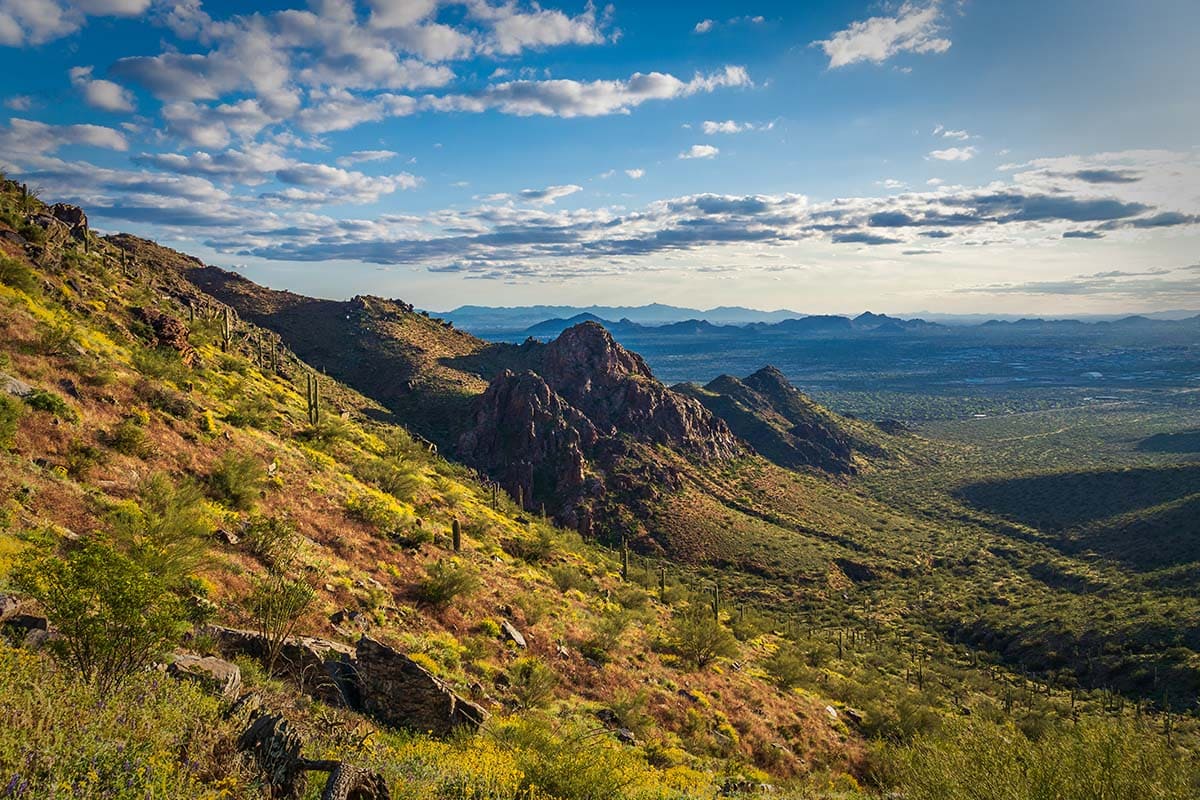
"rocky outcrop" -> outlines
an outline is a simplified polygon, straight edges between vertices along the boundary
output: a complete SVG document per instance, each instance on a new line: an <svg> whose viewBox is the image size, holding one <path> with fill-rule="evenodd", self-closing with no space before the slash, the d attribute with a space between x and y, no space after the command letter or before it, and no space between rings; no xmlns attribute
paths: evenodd
<svg viewBox="0 0 1200 800"><path fill-rule="evenodd" d="M189 367L195 366L199 360L198 353L189 340L189 329L186 323L175 317L152 308L135 308L134 315L149 327L152 332L150 344L171 349L179 353L181 360Z"/></svg>
<svg viewBox="0 0 1200 800"><path fill-rule="evenodd" d="M768 366L743 379L722 375L701 388L687 384L675 387L677 391L688 394L727 423L732 430L764 457L788 468L811 467L835 474L852 474L858 470L854 461L857 441L843 426L840 419L795 388L778 369Z"/></svg>
<svg viewBox="0 0 1200 800"><path fill-rule="evenodd" d="M175 655L174 659L167 667L167 673L177 679L194 681L212 693L228 698L236 698L241 687L242 681L240 668L235 664L213 657L181 653Z"/></svg>
<svg viewBox="0 0 1200 800"><path fill-rule="evenodd" d="M445 736L461 728L475 732L487 716L482 708L456 694L449 686L404 654L365 635L357 645L357 668L364 711L386 723L398 727Z"/></svg>
<svg viewBox="0 0 1200 800"><path fill-rule="evenodd" d="M460 458L487 473L529 509L547 508L561 523L588 533L603 499L614 489L651 493L678 483L670 468L654 464L654 482L613 481L612 466L639 447L649 451L659 446L701 463L736 457L743 449L727 426L693 399L676 393L659 383L641 357L622 348L603 327L591 321L570 328L546 346L535 342L522 346L525 371L502 370L475 403L470 426L457 442ZM625 478L637 471L625 464Z"/></svg>
<svg viewBox="0 0 1200 800"><path fill-rule="evenodd" d="M348 645L313 637L295 636L284 640L276 665L276 671L299 684L301 688L315 696L334 704L356 706L358 701L353 662L356 650ZM269 649L266 639L258 632L210 624L205 630L215 641L221 653L228 656L243 655L262 660L266 659Z"/></svg>

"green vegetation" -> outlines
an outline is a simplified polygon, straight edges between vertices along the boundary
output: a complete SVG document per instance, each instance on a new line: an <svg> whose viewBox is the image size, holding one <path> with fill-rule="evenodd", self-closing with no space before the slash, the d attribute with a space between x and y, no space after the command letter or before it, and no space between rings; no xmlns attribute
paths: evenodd
<svg viewBox="0 0 1200 800"><path fill-rule="evenodd" d="M207 481L211 496L236 510L247 511L253 509L262 492L266 476L264 468L258 460L248 455L241 455L229 450L214 465L209 473Z"/></svg>
<svg viewBox="0 0 1200 800"><path fill-rule="evenodd" d="M61 636L49 646L84 679L94 683L102 693L112 690L161 655L184 632L184 616L180 602L164 578L152 571L144 558L125 553L102 540L92 540L70 548L62 555L37 548L27 551L12 571L11 579L16 589L37 601Z"/></svg>
<svg viewBox="0 0 1200 800"><path fill-rule="evenodd" d="M458 599L476 591L480 585L480 580L476 571L468 565L451 560L439 560L428 568L426 577L416 586L416 596L419 601L435 608L445 608Z"/></svg>

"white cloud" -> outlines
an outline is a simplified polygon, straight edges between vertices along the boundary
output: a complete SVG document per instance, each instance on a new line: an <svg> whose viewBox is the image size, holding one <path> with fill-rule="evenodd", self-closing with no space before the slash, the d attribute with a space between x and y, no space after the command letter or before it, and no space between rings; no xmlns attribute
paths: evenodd
<svg viewBox="0 0 1200 800"><path fill-rule="evenodd" d="M942 11L938 0L933 0L924 6L906 1L894 16L873 17L866 20L853 22L847 29L834 33L830 39L812 42L821 47L829 59L829 68L837 68L863 61L879 64L900 53L943 53L951 47L951 41L938 35L942 32Z"/></svg>
<svg viewBox="0 0 1200 800"><path fill-rule="evenodd" d="M719 148L710 145L702 144L692 146L687 150L679 154L679 159L709 159L715 157L719 152Z"/></svg>
<svg viewBox="0 0 1200 800"><path fill-rule="evenodd" d="M33 97L30 95L14 95L7 97L4 101L4 106L10 110L21 111L27 111L31 109L33 105Z"/></svg>
<svg viewBox="0 0 1200 800"><path fill-rule="evenodd" d="M694 28L694 32L700 34L706 33L712 30L715 24L714 20L710 19L704 19L696 24Z"/></svg>
<svg viewBox="0 0 1200 800"><path fill-rule="evenodd" d="M775 122L759 124L748 122L737 122L732 120L724 121L703 121L702 126L703 132L708 135L725 134L735 134L750 131L768 131L774 128Z"/></svg>
<svg viewBox="0 0 1200 800"><path fill-rule="evenodd" d="M0 0L0 46L14 46L39 45L74 33L84 26L87 16L135 16L147 10L152 0L73 0L69 3L62 0Z"/></svg>
<svg viewBox="0 0 1200 800"><path fill-rule="evenodd" d="M515 193L504 193L490 195L480 198L486 202L501 202L505 203L522 202L535 205L552 205L562 198L582 191L583 187L573 184L548 186L542 189L525 189Z"/></svg>
<svg viewBox="0 0 1200 800"><path fill-rule="evenodd" d="M928 158L944 161L967 161L974 157L978 150L973 146L966 147L954 147L932 151L928 154Z"/></svg>
<svg viewBox="0 0 1200 800"><path fill-rule="evenodd" d="M17 155L37 155L53 153L62 148L71 145L87 145L109 150L124 151L128 149L128 143L124 135L115 129L91 124L71 125L54 125L15 117L10 119L7 127L0 127L0 152L6 156Z"/></svg>
<svg viewBox="0 0 1200 800"><path fill-rule="evenodd" d="M707 75L698 74L686 82L672 75L664 73L636 73L626 80L600 80L584 82L572 80L513 81L492 85L474 94L462 95L427 96L421 99L423 107L441 111L481 112L491 109L520 116L588 117L628 112L634 107L651 100L664 100L710 92L718 88L753 85L744 67L727 65L723 70Z"/></svg>
<svg viewBox="0 0 1200 800"><path fill-rule="evenodd" d="M364 150L352 152L337 159L338 166L346 167L358 163L372 162L392 159L398 156L398 153L390 150Z"/></svg>
<svg viewBox="0 0 1200 800"><path fill-rule="evenodd" d="M597 19L596 9L590 2L582 14L572 17L556 9L543 9L535 4L530 12L519 11L516 4L511 2L498 6L492 6L484 0L469 0L468 5L471 16L491 26L491 34L483 50L506 55L516 55L527 49L538 49L569 44L580 45L602 44L610 38L604 31L610 11L603 18Z"/></svg>
<svg viewBox="0 0 1200 800"><path fill-rule="evenodd" d="M93 66L79 66L68 71L72 85L82 93L87 104L97 109L114 112L132 112L134 108L134 99L132 93L115 82L92 78Z"/></svg>
<svg viewBox="0 0 1200 800"><path fill-rule="evenodd" d="M625 174L630 178L634 180L641 179L645 174L645 170L640 168L635 168L633 169L626 169Z"/></svg>

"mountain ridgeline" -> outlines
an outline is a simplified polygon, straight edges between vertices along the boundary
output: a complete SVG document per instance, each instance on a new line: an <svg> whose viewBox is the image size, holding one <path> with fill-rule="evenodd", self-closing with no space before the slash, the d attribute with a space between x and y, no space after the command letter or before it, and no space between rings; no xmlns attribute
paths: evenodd
<svg viewBox="0 0 1200 800"><path fill-rule="evenodd" d="M240 316L279 335L298 355L390 409L415 432L494 480L529 511L544 512L587 535L629 538L628 513L633 508L638 532L660 542L651 508L663 492L681 489L688 475L707 464L762 457L788 468L808 467L831 474L852 474L871 457L884 457L886 434L871 425L838 417L794 389L777 369L766 368L740 384L730 377L704 387L662 385L641 357L618 344L608 330L593 320L579 321L546 343L530 338L520 344L488 343L397 300L359 296L347 301L321 300L262 287L236 274L200 263L148 241L124 235L113 240L146 262L171 269L199 289L234 308Z"/></svg>

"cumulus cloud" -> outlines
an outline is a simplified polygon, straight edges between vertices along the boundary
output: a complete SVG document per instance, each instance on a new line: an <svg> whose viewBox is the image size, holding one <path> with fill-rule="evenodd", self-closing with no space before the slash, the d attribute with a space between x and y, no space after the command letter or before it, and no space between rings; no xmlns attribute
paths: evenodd
<svg viewBox="0 0 1200 800"><path fill-rule="evenodd" d="M79 66L68 71L72 85L80 91L88 105L98 109L113 112L132 112L134 108L134 99L132 93L115 82L92 78L93 66Z"/></svg>
<svg viewBox="0 0 1200 800"><path fill-rule="evenodd" d="M697 74L688 82L666 73L636 73L626 80L610 80L580 81L564 79L511 81L493 85L473 94L427 96L422 99L422 107L440 111L481 112L493 109L519 116L533 116L586 117L625 113L647 101L671 99L709 92L725 87L740 87L752 85L746 70L739 66L726 66L723 70L707 75Z"/></svg>
<svg viewBox="0 0 1200 800"><path fill-rule="evenodd" d="M749 122L739 122L731 120L723 121L703 121L702 130L706 135L727 134L735 134L750 131L768 131L774 129L774 122L758 124Z"/></svg>
<svg viewBox="0 0 1200 800"><path fill-rule="evenodd" d="M701 144L692 146L678 155L679 159L711 159L720 153L719 148L711 145Z"/></svg>
<svg viewBox="0 0 1200 800"><path fill-rule="evenodd" d="M640 168L634 168L632 169L626 169L625 174L630 178L634 180L641 179L645 174L645 170Z"/></svg>
<svg viewBox="0 0 1200 800"><path fill-rule="evenodd" d="M147 10L152 0L75 0L68 2L61 0L0 0L0 46L10 46L15 47L42 44L71 34L83 27L88 16L134 16Z"/></svg>
<svg viewBox="0 0 1200 800"><path fill-rule="evenodd" d="M338 166L344 167L359 163L389 160L397 157L399 154L390 150L362 150L358 151L354 151L337 159Z"/></svg>
<svg viewBox="0 0 1200 800"><path fill-rule="evenodd" d="M706 33L712 30L715 24L714 20L710 19L705 19L695 24L694 29L693 29L695 33L702 34Z"/></svg>
<svg viewBox="0 0 1200 800"><path fill-rule="evenodd" d="M954 147L943 149L933 150L928 154L928 158L944 161L966 161L971 159L977 154L977 148L970 146L965 147Z"/></svg>
<svg viewBox="0 0 1200 800"><path fill-rule="evenodd" d="M582 191L584 187L574 184L548 186L541 189L524 189L516 193L505 193L489 195L481 199L489 202L522 202L535 205L552 205L562 198Z"/></svg>
<svg viewBox="0 0 1200 800"><path fill-rule="evenodd" d="M901 6L895 16L881 16L854 22L847 28L833 34L829 39L812 42L816 46L820 46L829 59L829 68L837 68L863 61L879 64L900 53L943 53L951 47L950 40L940 35L943 30L942 11L938 0L924 5L908 2Z"/></svg>
<svg viewBox="0 0 1200 800"><path fill-rule="evenodd" d="M7 127L0 127L0 152L8 156L51 154L69 145L85 145L122 152L128 149L128 142L122 133L112 128L89 124L67 125L53 125L15 117L10 119Z"/></svg>
<svg viewBox="0 0 1200 800"><path fill-rule="evenodd" d="M555 9L544 9L536 5L529 11L521 11L514 2L493 6L481 0L468 3L470 15L491 25L491 33L485 49L504 55L515 55L526 49L537 49L568 44L581 45L601 44L609 39L605 31L608 21L609 12L598 19L595 7L589 2L583 13L573 17Z"/></svg>
<svg viewBox="0 0 1200 800"><path fill-rule="evenodd" d="M33 97L30 95L13 95L8 97L4 101L4 106L10 110L19 111L29 111L33 106Z"/></svg>

